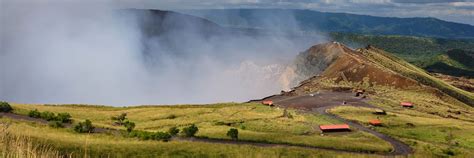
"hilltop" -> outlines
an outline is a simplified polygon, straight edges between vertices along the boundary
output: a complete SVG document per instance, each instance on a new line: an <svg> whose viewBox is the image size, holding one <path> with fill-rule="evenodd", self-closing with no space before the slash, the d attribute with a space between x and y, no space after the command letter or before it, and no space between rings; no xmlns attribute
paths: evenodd
<svg viewBox="0 0 474 158"><path fill-rule="evenodd" d="M294 89L297 94L307 93L321 88L323 81L330 81L339 85L347 83L368 87L377 85L386 86L402 89L409 89L427 87L437 90L461 101L469 105L474 106L474 94L455 87L437 78L432 76L424 70L413 65L389 53L375 47L371 46L354 50L338 42L321 44L316 45L305 51L299 54L295 61L294 73L301 78L311 78L301 82L302 84Z"/></svg>
<svg viewBox="0 0 474 158"><path fill-rule="evenodd" d="M329 35L331 40L337 41L353 48L363 47L370 45L382 49L395 55L398 57L407 61L430 72L446 74L459 77L474 77L474 66L471 61L473 60L474 44L473 40L448 39L421 37L406 36L390 35L370 35L356 34L336 33L332 33Z"/></svg>

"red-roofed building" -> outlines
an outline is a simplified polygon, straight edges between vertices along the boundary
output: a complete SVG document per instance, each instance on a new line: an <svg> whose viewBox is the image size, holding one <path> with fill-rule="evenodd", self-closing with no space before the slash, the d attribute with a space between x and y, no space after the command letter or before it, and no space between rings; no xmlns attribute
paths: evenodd
<svg viewBox="0 0 474 158"><path fill-rule="evenodd" d="M264 100L263 102L262 100L262 104L266 105L273 106L273 102L270 100Z"/></svg>
<svg viewBox="0 0 474 158"><path fill-rule="evenodd" d="M369 123L370 125L377 126L381 126L382 124L382 122L380 120L376 119L372 120L370 120Z"/></svg>
<svg viewBox="0 0 474 158"><path fill-rule="evenodd" d="M350 129L349 125L345 124L340 124L336 125L320 125L319 127L322 132L337 132L346 131L350 131Z"/></svg>
<svg viewBox="0 0 474 158"><path fill-rule="evenodd" d="M413 108L413 106L414 108L413 103L409 102L401 102L400 105L404 107Z"/></svg>

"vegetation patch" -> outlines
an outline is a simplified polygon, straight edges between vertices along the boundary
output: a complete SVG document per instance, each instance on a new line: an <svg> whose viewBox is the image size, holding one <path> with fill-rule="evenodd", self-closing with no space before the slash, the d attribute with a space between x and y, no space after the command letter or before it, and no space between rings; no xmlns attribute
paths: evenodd
<svg viewBox="0 0 474 158"><path fill-rule="evenodd" d="M8 102L6 102L0 101L0 112L8 112L6 113L13 111L13 109Z"/></svg>

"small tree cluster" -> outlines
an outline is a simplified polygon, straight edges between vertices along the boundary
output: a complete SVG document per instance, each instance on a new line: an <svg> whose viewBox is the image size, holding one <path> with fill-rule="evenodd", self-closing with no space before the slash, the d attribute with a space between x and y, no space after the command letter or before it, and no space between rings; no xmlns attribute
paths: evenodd
<svg viewBox="0 0 474 158"><path fill-rule="evenodd" d="M74 125L74 131L80 133L92 133L95 127L93 126L91 121L87 119L83 122L79 122L75 127Z"/></svg>
<svg viewBox="0 0 474 158"><path fill-rule="evenodd" d="M2 102L4 101L0 102L0 112L6 112L7 113L12 111L13 109L8 102Z"/></svg>
<svg viewBox="0 0 474 158"><path fill-rule="evenodd" d="M126 120L123 124L124 127L126 128L127 132L131 132L135 127L135 123L128 120Z"/></svg>
<svg viewBox="0 0 474 158"><path fill-rule="evenodd" d="M115 121L114 123L118 125L123 125L123 124L127 118L126 119L127 113L123 113L117 116L113 116L112 115L111 120Z"/></svg>
<svg viewBox="0 0 474 158"><path fill-rule="evenodd" d="M129 133L130 138L131 137L136 137L142 140L153 140L164 141L168 141L170 140L172 136L168 133L164 132L156 132L138 131L133 131Z"/></svg>
<svg viewBox="0 0 474 158"><path fill-rule="evenodd" d="M236 140L238 139L238 129L234 128L231 128L227 133L227 137L228 135L231 139Z"/></svg>
<svg viewBox="0 0 474 158"><path fill-rule="evenodd" d="M57 121L61 123L70 123L72 122L71 117L72 116L68 113L60 113L56 114L52 112L47 111L43 112L39 112L36 108L35 110L31 110L28 114L29 117L38 118L40 118L49 121Z"/></svg>
<svg viewBox="0 0 474 158"><path fill-rule="evenodd" d="M183 128L182 131L182 133L185 135L183 136L189 137L193 137L198 131L199 130L198 127L193 124L191 126Z"/></svg>
<svg viewBox="0 0 474 158"><path fill-rule="evenodd" d="M124 126L129 133L132 132L135 127L136 126L134 122L129 121L126 116L128 115L125 113L123 113L121 114L120 115L111 117L111 120L115 122L114 123L115 125Z"/></svg>

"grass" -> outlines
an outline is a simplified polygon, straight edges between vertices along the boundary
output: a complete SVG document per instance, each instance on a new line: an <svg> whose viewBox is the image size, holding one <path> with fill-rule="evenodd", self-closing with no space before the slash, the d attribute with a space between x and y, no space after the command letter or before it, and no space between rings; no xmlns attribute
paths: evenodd
<svg viewBox="0 0 474 158"><path fill-rule="evenodd" d="M466 157L474 157L474 118L473 107L459 100L454 96L439 91L436 87L447 85L445 82L436 80L421 70L407 63L403 64L391 61L378 60L385 57L372 57L377 62L386 62L385 67L394 66L390 68L403 73L412 73L418 75L426 75L424 79L440 83L431 87L422 85L400 89L394 87L384 86L374 84L370 85L365 85L361 83L343 82L336 83L329 80L320 80L319 87L347 87L351 89L358 87L369 91L370 104L388 111L388 115L381 116L372 114L375 110L370 108L360 108L348 106L338 107L330 110L330 112L346 119L356 121L369 127L403 141L411 146L415 151L413 157L445 157L449 156ZM370 127L368 121L372 119L380 119L384 125L383 127ZM399 103L404 101L415 103L415 107L410 109L402 108ZM459 95L471 96L467 92L459 91L453 88ZM444 88L452 87L449 85Z"/></svg>
<svg viewBox="0 0 474 158"><path fill-rule="evenodd" d="M88 119L92 121L95 126L113 128L121 128L123 127L113 126L110 117L118 115L122 113L127 113L127 118L136 123L136 130L157 131L166 131L172 127L182 128L191 124L195 124L200 128L196 136L203 137L221 139L232 139L225 135L230 128L238 128L239 132L239 139L248 141L299 145L367 152L387 152L392 149L390 144L370 134L360 131L356 131L338 135L320 135L318 125L338 123L339 121L330 119L325 116L312 114L289 109L288 111L293 117L291 118L283 117L283 109L273 108L256 103L227 103L204 106L203 105L157 106L119 107L71 105L60 106L58 105L38 105L16 104L12 103L15 113L26 114L30 110L38 109L39 111L62 112L67 112L72 115L72 119L76 122ZM53 139L57 147L66 146L71 142L61 142L56 140L73 139L77 139L74 144L84 144L85 142L80 143L79 140L84 140L83 135L75 134L68 129L54 129L47 127L40 127L36 124L34 128L44 128L48 131L60 131L68 134L70 138L61 138ZM112 141L97 143L97 145L106 146L112 150L122 148ZM108 138L113 136L101 135L95 135L98 137L106 137ZM80 149L69 149L65 151L74 151ZM51 132L51 138L55 132ZM39 134L38 139L42 137ZM27 133L19 133L22 135ZM168 117L171 115L175 117ZM175 143L173 140L171 144Z"/></svg>
<svg viewBox="0 0 474 158"><path fill-rule="evenodd" d="M470 157L474 156L474 125L471 115L466 115L466 120L454 119L447 119L435 113L433 114L426 113L423 106L424 106L423 101L416 100L415 108L410 110L404 109L400 109L397 104L393 105L393 103L389 101L380 101L382 98L375 98L373 102L388 111L388 115L373 115L374 109L348 106L338 107L330 110L330 112L347 119L356 121L369 126L368 121L372 119L379 119L383 122L384 126L380 127L371 127L378 131L395 137L402 140L414 148L416 152L414 156L448 156L446 153L447 150L453 150L455 155L462 157ZM443 104L435 107L430 107L434 109L445 106ZM436 100L432 98L431 102ZM425 102L430 102L430 101L425 100Z"/></svg>
<svg viewBox="0 0 474 158"><path fill-rule="evenodd" d="M46 148L42 149L52 151L49 153L60 153L60 155L70 155L73 157L85 157L84 155L91 157L186 157L336 157L336 152L339 157L371 157L369 155L339 152L324 150L317 150L292 147L260 147L245 145L218 144L197 142L179 141L162 142L156 141L143 141L111 135L103 134L75 134L69 129L54 129L47 126L29 122L23 122L2 118L0 121L3 125L7 122L11 124L7 130L12 135L20 135L30 144L43 144ZM6 153L5 147L9 147L14 141L7 143L3 140L0 144L1 149L0 153ZM36 154L28 157L40 157ZM8 154L15 154L13 150ZM0 134L4 136L5 131ZM56 156L45 156L48 157L58 157Z"/></svg>
<svg viewBox="0 0 474 158"><path fill-rule="evenodd" d="M379 65L405 76L415 80L422 84L438 89L443 92L471 106L474 106L474 94L463 90L453 86L437 78L430 75L423 70L411 64L385 52L382 50L373 48L363 50L364 55Z"/></svg>

